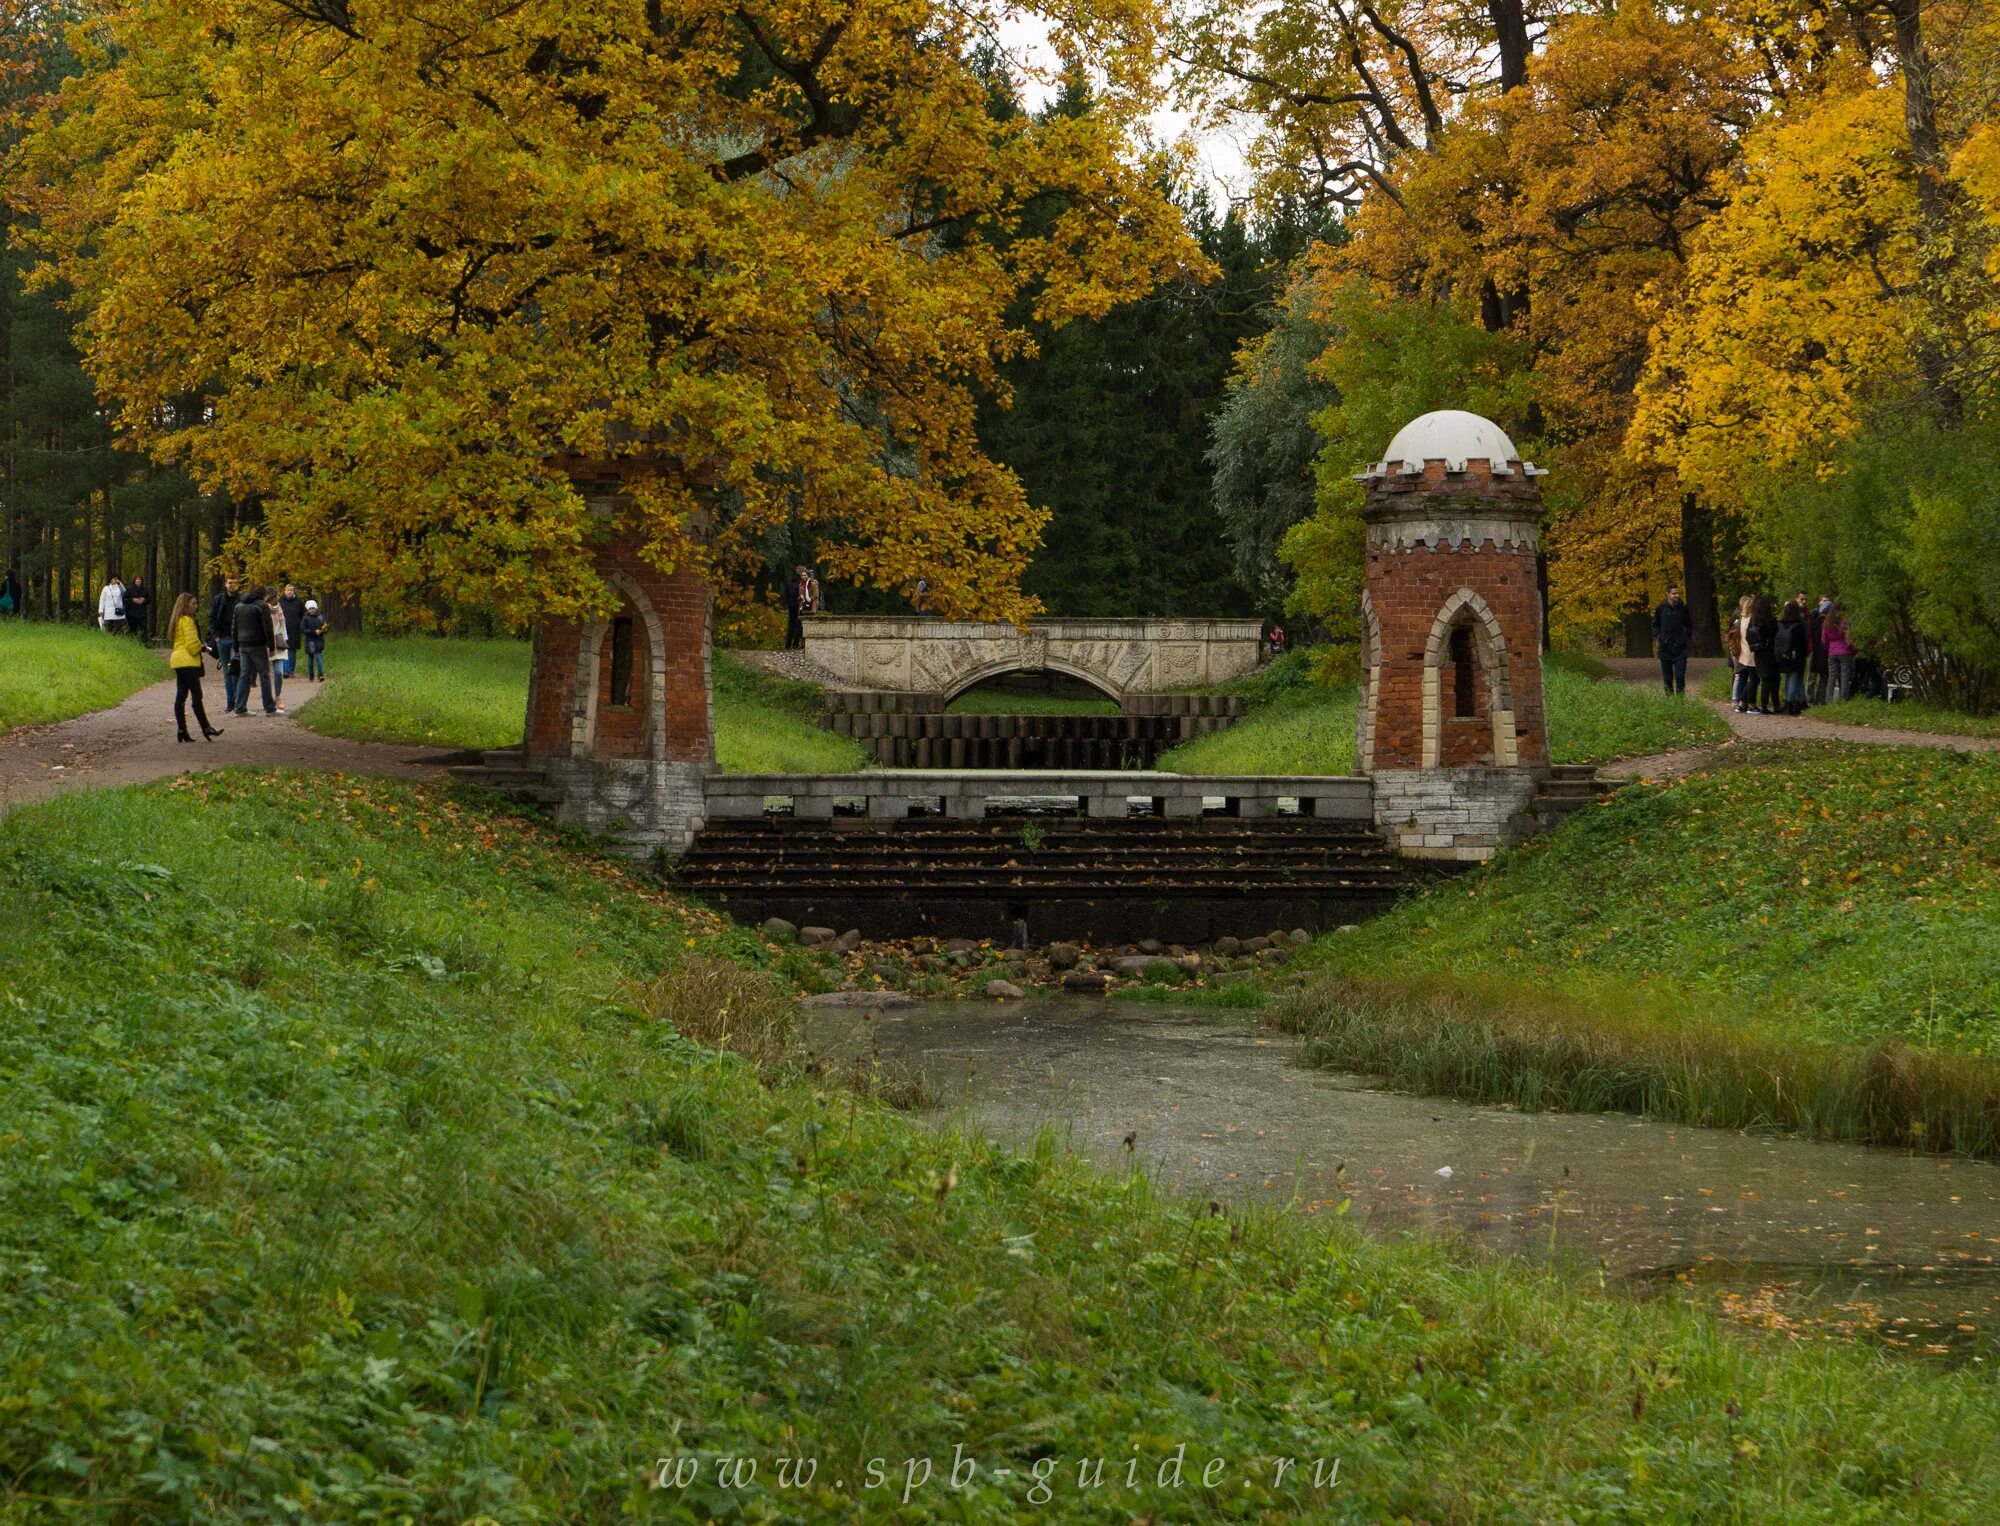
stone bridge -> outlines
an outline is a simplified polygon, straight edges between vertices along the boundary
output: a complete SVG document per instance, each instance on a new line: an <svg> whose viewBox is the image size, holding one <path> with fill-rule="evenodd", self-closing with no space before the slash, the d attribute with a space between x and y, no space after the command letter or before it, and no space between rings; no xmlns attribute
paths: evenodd
<svg viewBox="0 0 2000 1526"><path fill-rule="evenodd" d="M1013 672L1056 672L1080 679L1120 702L1134 695L1222 683L1252 673L1258 662L1262 626L1255 619L1053 619L1032 622L1025 631L1004 623L956 622L927 617L817 615L805 620L806 655L852 689L929 694L946 700L985 679Z"/></svg>

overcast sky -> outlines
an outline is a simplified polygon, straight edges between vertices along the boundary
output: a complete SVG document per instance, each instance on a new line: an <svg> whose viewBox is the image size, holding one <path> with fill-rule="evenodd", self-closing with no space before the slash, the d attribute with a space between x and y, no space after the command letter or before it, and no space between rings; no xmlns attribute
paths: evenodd
<svg viewBox="0 0 2000 1526"><path fill-rule="evenodd" d="M1219 201L1244 199L1251 189L1244 155L1252 134L1248 123L1197 133L1193 139L1197 164L1209 181L1211 192ZM1046 27L1039 17L1017 15L1001 27L1001 44L1018 59L1045 69L1053 69L1058 61L1046 41ZM1168 108L1154 114L1151 120L1155 134L1163 144L1176 141L1189 133L1189 113ZM1024 78L1021 82L1029 107L1039 108L1052 92L1039 80Z"/></svg>

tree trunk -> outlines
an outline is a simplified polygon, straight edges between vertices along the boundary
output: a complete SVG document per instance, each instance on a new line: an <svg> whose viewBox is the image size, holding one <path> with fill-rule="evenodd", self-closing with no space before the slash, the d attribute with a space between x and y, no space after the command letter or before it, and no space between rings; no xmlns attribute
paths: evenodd
<svg viewBox="0 0 2000 1526"><path fill-rule="evenodd" d="M1529 28L1523 0L1489 0L1489 15L1492 20L1500 64L1500 83L1503 93L1525 83L1530 55Z"/></svg>
<svg viewBox="0 0 2000 1526"><path fill-rule="evenodd" d="M1723 650L1714 565L1713 524L1710 513L1694 493L1686 493L1681 503L1681 543L1686 601L1690 609L1692 628L1689 655L1695 657L1722 657Z"/></svg>
<svg viewBox="0 0 2000 1526"><path fill-rule="evenodd" d="M1917 365L1947 427L1962 418L1963 400L1941 337L1958 327L1945 299L1955 254L1951 228L1954 194L1938 123L1932 64L1923 36L1921 0L1888 0L1904 92L1905 123L1916 176L1920 229L1919 267L1924 298L1934 311L1930 334L1918 337Z"/></svg>

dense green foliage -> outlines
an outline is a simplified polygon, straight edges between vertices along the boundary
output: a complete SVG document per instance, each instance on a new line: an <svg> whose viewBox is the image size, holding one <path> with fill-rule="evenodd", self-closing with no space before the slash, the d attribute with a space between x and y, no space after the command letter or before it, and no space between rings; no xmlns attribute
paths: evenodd
<svg viewBox="0 0 2000 1526"><path fill-rule="evenodd" d="M106 634L94 626L63 625L0 618L0 733L17 726L58 721L116 704L139 689L172 677L160 653L131 636Z"/></svg>
<svg viewBox="0 0 2000 1526"><path fill-rule="evenodd" d="M987 450L1018 473L1032 501L1053 513L1024 585L1054 614L1075 616L1236 615L1251 612L1250 595L1238 584L1221 534L1199 446L1224 389L1234 350L1263 327L1275 278L1271 253L1233 210L1220 218L1198 197L1187 208L1191 227L1222 275L1214 284L1170 287L1094 322L1074 322L1042 339L1039 355L1006 366L1012 404L983 411L979 433Z"/></svg>
<svg viewBox="0 0 2000 1526"><path fill-rule="evenodd" d="M1208 451L1216 507L1230 542L1236 581L1256 594L1259 608L1282 609L1291 576L1279 561L1278 548L1286 532L1313 512L1316 489L1316 461L1322 443L1314 421L1338 400L1335 390L1320 377L1315 366L1333 334L1316 309L1316 283L1299 279L1280 297L1271 328L1243 348L1221 405L1210 420L1211 440Z"/></svg>
<svg viewBox="0 0 2000 1526"><path fill-rule="evenodd" d="M1864 650L1879 642L1912 672L1919 695L1934 704L1972 712L2000 711L2000 500L1992 489L1993 462L2000 457L2000 428L1990 423L1949 429L1900 418L1895 428L1865 435L1825 463L1810 462L1760 482L1761 514L1752 520L1760 557L1786 587L1837 588Z"/></svg>
<svg viewBox="0 0 2000 1526"><path fill-rule="evenodd" d="M482 817L464 796L397 784L266 773L69 797L0 823L0 968L37 975L0 999L0 1521L80 1516L326 1520L882 1519L905 1484L904 1458L936 1459L899 1519L1474 1518L1976 1519L2000 1483L2000 1403L1984 1373L1901 1368L1840 1347L1765 1350L1672 1302L1640 1305L1535 1271L1467 1264L1418 1241L1377 1244L1321 1222L1161 1199L1140 1180L1096 1177L1045 1143L1021 1152L970 1141L692 1044L668 1021L677 984L722 990L710 952L757 958L754 946L518 819ZM752 978L729 987L748 1024L780 1021ZM687 1488L649 1491L661 1456L700 1466ZM777 1458L818 1458L813 1482L780 1481ZM740 1490L716 1482L728 1457L759 1459ZM1077 1488L1079 1458L1108 1458L1102 1489ZM1310 1460L1339 1457L1338 1484L1316 1492ZM244 863L283 895L238 893ZM1185 1442L1181 1487L1152 1482ZM948 1489L956 1448L977 1462ZM1274 1488L1275 1457L1305 1460Z"/></svg>

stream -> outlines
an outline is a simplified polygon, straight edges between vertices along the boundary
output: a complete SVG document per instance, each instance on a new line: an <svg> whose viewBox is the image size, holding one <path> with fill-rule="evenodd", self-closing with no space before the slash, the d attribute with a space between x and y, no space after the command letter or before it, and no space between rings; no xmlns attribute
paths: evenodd
<svg viewBox="0 0 2000 1526"><path fill-rule="evenodd" d="M1186 1193L1327 1214L1349 1200L1351 1218L1376 1232L1440 1232L1501 1253L1596 1267L1635 1286L1691 1289L1746 1324L1793 1333L1823 1332L1961 1360L1985 1361L2000 1335L2000 1165L1766 1134L1697 1128L1622 1114L1534 1113L1381 1090L1363 1077L1308 1069L1297 1062L1298 1041L1236 1013L1081 998L1007 1003L943 1002L881 1012L811 1013L809 1042L830 1059L879 1058L921 1072L938 1102L938 1115L1019 1145L1049 1124L1073 1147L1117 1171L1135 1161L1162 1183Z"/></svg>

